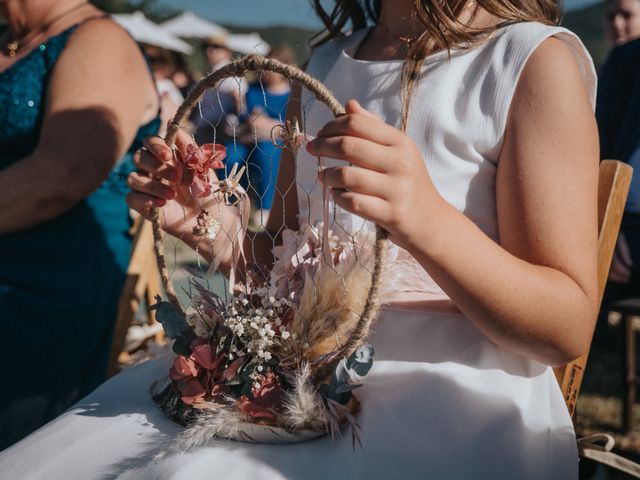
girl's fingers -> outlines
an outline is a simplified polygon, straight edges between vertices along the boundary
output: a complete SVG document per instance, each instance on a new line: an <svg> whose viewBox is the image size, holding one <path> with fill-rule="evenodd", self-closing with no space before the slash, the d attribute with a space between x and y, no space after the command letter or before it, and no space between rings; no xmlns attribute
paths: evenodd
<svg viewBox="0 0 640 480"><path fill-rule="evenodd" d="M362 194L339 189L333 189L331 193L336 204L342 208L348 211L384 227L390 221L390 206L385 200L372 196Z"/></svg>
<svg viewBox="0 0 640 480"><path fill-rule="evenodd" d="M138 150L134 155L134 163L139 170L153 176L165 179L171 182L180 183L182 176L182 169L178 166L172 165L163 161L146 150Z"/></svg>
<svg viewBox="0 0 640 480"><path fill-rule="evenodd" d="M389 146L394 144L397 140L398 132L395 128L385 124L382 120L359 114L348 114L339 117L324 125L318 132L317 137L326 137L347 135L362 138L383 145Z"/></svg>
<svg viewBox="0 0 640 480"><path fill-rule="evenodd" d="M172 187L154 179L141 175L137 172L133 172L128 177L128 184L132 190L139 193L143 193L156 199L169 200L176 198L176 190Z"/></svg>
<svg viewBox="0 0 640 480"><path fill-rule="evenodd" d="M390 188L389 183L389 177L383 174L373 171L357 167L348 166L323 169L319 174L319 178L322 183L334 189L347 190L356 193L375 196L380 198L387 199Z"/></svg>
<svg viewBox="0 0 640 480"><path fill-rule="evenodd" d="M157 207L161 207L167 204L165 200L142 193L132 191L127 194L126 200L129 207L138 212L147 220L151 220L151 213L153 208Z"/></svg>
<svg viewBox="0 0 640 480"><path fill-rule="evenodd" d="M311 154L315 156L329 157L350 162L358 166L373 170L380 172L384 172L388 170L389 152L387 148L368 140L351 136L334 136L332 137L317 137L307 144L307 151Z"/></svg>
<svg viewBox="0 0 640 480"><path fill-rule="evenodd" d="M381 119L373 113L363 108L357 100L352 99L346 102L345 109L345 113L350 114L362 114L370 117L376 119Z"/></svg>

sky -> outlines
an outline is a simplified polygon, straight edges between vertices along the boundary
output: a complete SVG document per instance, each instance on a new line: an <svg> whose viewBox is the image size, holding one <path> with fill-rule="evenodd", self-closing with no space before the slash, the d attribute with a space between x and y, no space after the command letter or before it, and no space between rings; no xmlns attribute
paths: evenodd
<svg viewBox="0 0 640 480"><path fill-rule="evenodd" d="M158 5L165 6L181 10L190 10L217 23L228 25L261 27L275 25L285 25L313 29L319 28L320 24L316 18L307 0L158 0ZM598 2L600 0L565 0L565 6L568 11L582 8Z"/></svg>

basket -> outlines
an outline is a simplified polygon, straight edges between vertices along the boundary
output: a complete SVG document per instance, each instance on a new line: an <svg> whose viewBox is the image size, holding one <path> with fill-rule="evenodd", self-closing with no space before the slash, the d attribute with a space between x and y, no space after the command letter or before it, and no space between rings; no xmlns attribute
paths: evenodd
<svg viewBox="0 0 640 480"><path fill-rule="evenodd" d="M274 274L270 274L262 286L254 279L250 281L249 268L245 266L244 280L237 280L233 265L231 271L233 289L226 301L207 290L197 278L193 281L199 293L200 313L208 307L215 317L211 331L196 328L193 323L201 321L181 305L171 280L164 253L161 210L156 208L152 214L155 253L168 301L161 300L153 307L169 338L174 340L173 350L178 354L168 378L156 382L152 389L153 397L167 417L186 428L184 445L193 445L215 438L264 443L292 443L310 440L329 433L335 435L346 424L352 424L354 439L358 429L355 418L361 406L352 391L362 385L358 381L371 367L374 350L365 341L377 312L387 241L387 232L376 226L374 235L336 239L336 233L329 231L329 219L325 217L322 225L301 225L298 232L279 233L295 243L304 230L319 242L315 270L306 272L296 300L291 296L275 299L265 293ZM344 114L344 108L322 83L295 67L265 57L250 55L228 64L201 80L188 96L169 125L165 140L178 156L175 144L177 133L207 90L214 89L225 79L241 77L250 72L259 77L265 72L278 73L305 88L336 117ZM259 312L270 312L270 321L260 320L260 326L277 340L275 356L257 358L240 332L237 321ZM297 124L283 123L271 130L272 141L294 156L300 145L294 145L302 135ZM244 230L242 195L232 201L222 195L224 184L214 187L218 204L227 212L238 208L239 224ZM194 383L207 392L194 400L183 393ZM329 297L339 305L333 310L322 310ZM334 325L336 330L323 337L319 334L328 325ZM336 312L346 312L345 318L333 318ZM333 287L336 295L322 294L322 287L329 293ZM241 250L245 240L244 231L239 242ZM240 263L245 255L233 255ZM345 304L340 307L340 295L344 296ZM233 248L237 239L227 240Z"/></svg>

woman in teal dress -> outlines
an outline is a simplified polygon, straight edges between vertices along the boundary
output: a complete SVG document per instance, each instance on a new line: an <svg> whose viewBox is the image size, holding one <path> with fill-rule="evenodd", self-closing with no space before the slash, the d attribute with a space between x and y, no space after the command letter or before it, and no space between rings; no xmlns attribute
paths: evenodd
<svg viewBox="0 0 640 480"><path fill-rule="evenodd" d="M0 39L0 193L0 287L0 451L61 412L104 380L119 296L123 286L131 247L129 210L124 200L127 192L126 176L133 169L132 154L141 144L142 138L155 132L158 126L158 102L150 73L138 48L128 35L93 6L73 0L9 0L0 4L0 12L10 26Z"/></svg>

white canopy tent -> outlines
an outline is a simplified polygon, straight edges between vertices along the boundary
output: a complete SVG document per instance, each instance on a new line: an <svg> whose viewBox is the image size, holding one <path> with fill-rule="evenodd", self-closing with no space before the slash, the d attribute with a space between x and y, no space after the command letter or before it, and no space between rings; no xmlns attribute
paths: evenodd
<svg viewBox="0 0 640 480"><path fill-rule="evenodd" d="M116 14L112 16L120 25L128 31L136 41L187 54L191 54L193 49L190 45L153 22L146 18L142 11L138 11L131 14Z"/></svg>
<svg viewBox="0 0 640 480"><path fill-rule="evenodd" d="M266 55L270 50L270 45L263 39L262 39L258 33L251 33L249 34L231 34L226 37L226 43L229 49L244 54L255 54Z"/></svg>
<svg viewBox="0 0 640 480"><path fill-rule="evenodd" d="M228 33L226 29L210 21L198 16L190 11L186 11L181 14L161 24L160 27L164 30L178 37L189 38L227 37Z"/></svg>

